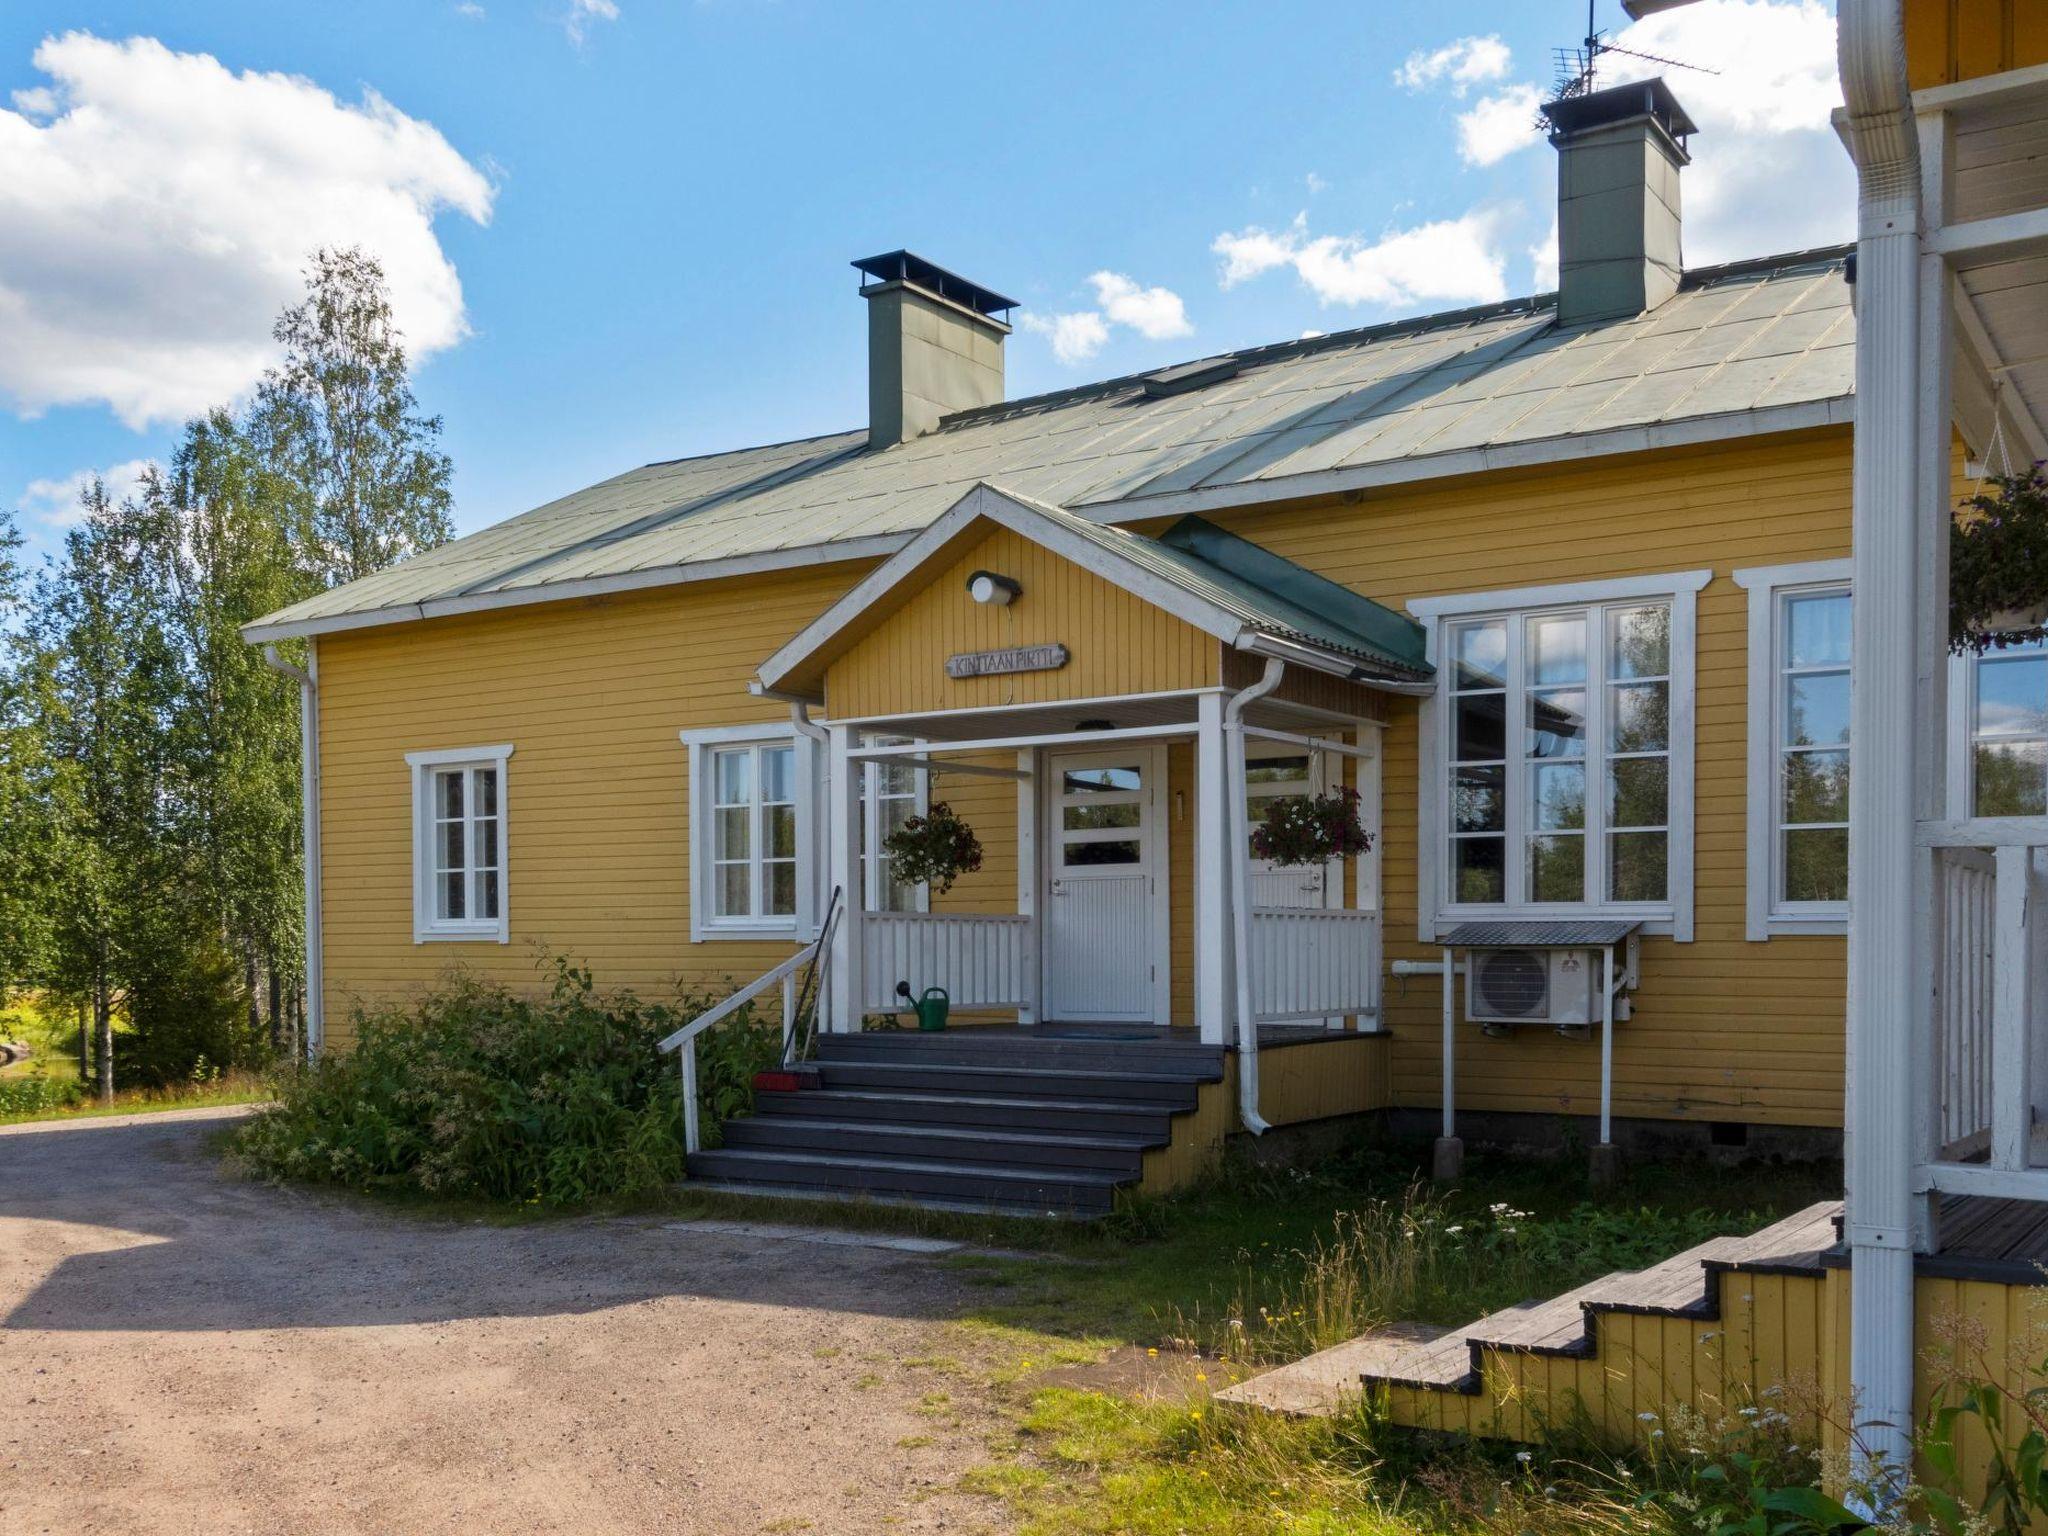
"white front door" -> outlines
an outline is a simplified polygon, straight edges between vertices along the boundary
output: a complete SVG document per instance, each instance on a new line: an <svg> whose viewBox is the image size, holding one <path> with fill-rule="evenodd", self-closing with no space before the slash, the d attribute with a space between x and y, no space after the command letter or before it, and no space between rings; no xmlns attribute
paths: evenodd
<svg viewBox="0 0 2048 1536"><path fill-rule="evenodd" d="M1047 755L1047 885L1043 989L1047 1017L1054 1020L1162 1023L1166 877L1163 819L1165 756L1156 746Z"/></svg>

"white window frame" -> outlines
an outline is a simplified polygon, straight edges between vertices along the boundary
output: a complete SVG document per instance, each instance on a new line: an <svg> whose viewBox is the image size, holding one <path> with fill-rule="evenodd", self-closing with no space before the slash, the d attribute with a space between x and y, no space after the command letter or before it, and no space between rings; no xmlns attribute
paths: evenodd
<svg viewBox="0 0 2048 1536"><path fill-rule="evenodd" d="M1946 735L1947 733L1946 816L1957 822L1975 819L1975 720L1980 656L1951 654L1948 659ZM2005 821L2033 823L2048 818L2028 816L1993 819ZM1999 653L1995 650L1985 654L1994 659ZM2016 737L2009 740L2033 740L2033 737Z"/></svg>
<svg viewBox="0 0 2048 1536"><path fill-rule="evenodd" d="M881 912L883 895L879 851L882 824L881 807L883 798L876 790L886 765L872 762L863 763L863 792L861 797L862 837L862 881L865 912ZM929 812L931 771L910 770L914 787L911 796L917 816ZM926 747L924 738L884 735L866 738L864 746L899 746L909 753ZM930 910L930 891L927 882L910 886L912 904L906 911L922 914Z"/></svg>
<svg viewBox="0 0 2048 1536"><path fill-rule="evenodd" d="M805 939L816 935L816 886L820 829L818 825L820 757L815 742L786 723L686 729L678 734L688 751L690 839L690 943L743 938ZM732 747L793 745L796 792L796 912L790 916L713 917L714 870L713 758L716 750Z"/></svg>
<svg viewBox="0 0 2048 1536"><path fill-rule="evenodd" d="M509 820L510 803L508 761L514 749L510 743L493 746L413 752L404 755L412 782L414 943L461 941L510 943ZM442 920L435 915L433 831L435 822L432 786L435 773L456 768L493 768L497 775L498 863L499 892L498 915L493 919Z"/></svg>
<svg viewBox="0 0 2048 1536"><path fill-rule="evenodd" d="M1782 648L1785 599L1802 594L1848 591L1853 561L1839 559L1735 570L1733 581L1748 593L1748 721L1746 821L1745 930L1749 941L1764 941L1776 934L1846 935L1848 902L1790 902L1779 899L1783 849L1782 778L1784 708Z"/></svg>
<svg viewBox="0 0 2048 1536"><path fill-rule="evenodd" d="M1437 688L1423 699L1418 735L1418 935L1421 942L1434 944L1443 931L1467 921L1561 918L1635 918L1646 932L1692 942L1694 926L1694 824L1695 820L1697 596L1713 577L1711 568L1677 573L1452 595L1409 601L1407 610L1425 626L1429 660L1437 667ZM1458 904L1447 901L1449 856L1448 783L1453 711L1445 705L1454 676L1442 649L1449 624L1498 616L1519 623L1544 611L1650 602L1670 605L1667 867L1669 899L1662 903L1531 903L1510 883L1508 900L1499 904ZM1605 835L1590 788L1587 838ZM1604 690L1606 680L1590 680L1596 654L1594 637L1589 637L1589 698ZM1511 795L1527 793L1518 779L1509 784ZM1604 844L1596 857L1604 863Z"/></svg>

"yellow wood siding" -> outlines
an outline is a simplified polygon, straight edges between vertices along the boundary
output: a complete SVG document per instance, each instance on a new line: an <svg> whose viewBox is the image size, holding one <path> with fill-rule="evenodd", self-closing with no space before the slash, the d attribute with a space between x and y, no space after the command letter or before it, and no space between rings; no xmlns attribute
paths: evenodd
<svg viewBox="0 0 2048 1536"><path fill-rule="evenodd" d="M957 560L827 669L827 707L835 718L1044 702L1213 686L1217 683L1217 644L1211 637L1010 530L999 528ZM1072 659L1060 670L957 679L947 677L944 663L949 655L1017 646L1064 643ZM968 575L983 567L1021 582L1023 595L1005 606L976 604L964 589Z"/></svg>
<svg viewBox="0 0 2048 1536"><path fill-rule="evenodd" d="M1909 86L1915 90L2048 63L2048 7L2039 0L1907 0L1904 13Z"/></svg>
<svg viewBox="0 0 2048 1536"><path fill-rule="evenodd" d="M1747 594L1730 579L1735 569L1848 556L1850 544L1850 435L1843 429L1510 475L1487 476L1215 517L1230 530L1395 608L1414 598L1712 568L1715 576L1698 597L1694 943L1645 938L1635 1017L1616 1032L1616 1115L1822 1126L1841 1124L1846 944L1837 936L1781 936L1759 944L1745 940L1747 685ZM1460 1025L1457 1093L1463 1109L1585 1115L1598 1108L1598 1046L1531 1029L1497 1041ZM1387 958L1436 958L1417 938L1417 705L1394 699L1387 733L1381 845ZM1397 1106L1430 1107L1438 1101L1440 1001L1434 978L1386 982L1387 1018L1394 1031L1393 1098Z"/></svg>
<svg viewBox="0 0 2048 1536"><path fill-rule="evenodd" d="M352 1037L352 1004L404 997L456 967L521 987L538 984L537 962L560 952L591 963L601 985L660 991L679 978L692 985L750 978L791 952L788 943L728 941L694 945L689 940L688 755L677 734L685 728L788 719L787 706L750 697L744 686L754 667L865 572L840 566L768 577L691 585L612 599L557 603L331 635L318 642L322 714L322 842L328 1042L343 1049ZM413 942L410 751L500 744L514 745L506 776L508 942Z"/></svg>

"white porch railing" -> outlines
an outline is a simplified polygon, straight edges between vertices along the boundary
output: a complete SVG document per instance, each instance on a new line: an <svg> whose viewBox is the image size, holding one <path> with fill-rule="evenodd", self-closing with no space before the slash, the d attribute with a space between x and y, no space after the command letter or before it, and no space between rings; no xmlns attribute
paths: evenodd
<svg viewBox="0 0 2048 1536"><path fill-rule="evenodd" d="M932 986L944 988L954 1009L1033 1007L1032 918L1016 914L942 914L866 912L859 923L863 1010L867 1012L897 1011L902 1006L895 990L898 982L907 982L915 995Z"/></svg>
<svg viewBox="0 0 2048 1536"><path fill-rule="evenodd" d="M1922 1188L2048 1201L2048 1169L2036 1152L2036 1129L2048 1084L2048 973L2041 959L2048 928L2038 917L2048 886L2041 867L2042 850L2048 849L2048 825L2037 820L1978 820L1922 824L1920 840L1934 850L1932 1103L1930 1107L1932 1160L1922 1169Z"/></svg>
<svg viewBox="0 0 2048 1536"><path fill-rule="evenodd" d="M1252 924L1254 1011L1259 1022L1320 1019L1351 1015L1377 1018L1379 1004L1381 937L1378 913L1348 910L1276 908L1254 910Z"/></svg>

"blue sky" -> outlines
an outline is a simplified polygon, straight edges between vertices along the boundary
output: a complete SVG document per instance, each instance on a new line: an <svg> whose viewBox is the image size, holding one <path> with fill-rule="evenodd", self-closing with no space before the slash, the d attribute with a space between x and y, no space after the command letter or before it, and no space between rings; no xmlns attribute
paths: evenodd
<svg viewBox="0 0 2048 1536"><path fill-rule="evenodd" d="M1528 292L1547 284L1555 164L1527 127L1555 45L1573 40L1584 20L1576 0L1473 3L1056 4L883 7L762 0L398 0L16 4L0 15L0 282L0 504L17 506L33 543L52 548L80 473L125 474L168 449L183 414L246 389L268 357L266 328L312 242L358 240L384 256L419 351L418 396L444 419L465 531L644 461L858 426L865 418L864 322L849 259L904 245L1021 300L1029 320L1007 347L1013 396L1244 345ZM1849 237L1854 183L1829 131L1831 12L1816 0L1703 0L1626 33L1625 40L1722 69L1671 80L1704 126L1686 182L1688 260L1695 264ZM1628 28L1616 0L1602 0L1602 25Z"/></svg>

